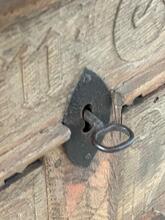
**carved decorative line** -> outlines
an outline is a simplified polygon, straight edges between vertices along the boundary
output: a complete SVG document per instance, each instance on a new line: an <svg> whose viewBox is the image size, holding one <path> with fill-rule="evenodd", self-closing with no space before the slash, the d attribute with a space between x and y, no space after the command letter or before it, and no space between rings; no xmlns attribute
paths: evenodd
<svg viewBox="0 0 165 220"><path fill-rule="evenodd" d="M35 45L35 49L31 52L30 52L34 45L28 45L23 42L16 52L11 58L10 61L8 61L2 57L0 57L1 71L9 73L9 76L14 71L13 79L19 86L11 92L18 92L18 88L20 91L20 96L22 97L17 97L12 94L15 103L20 103L21 99L21 105L26 108L27 107L33 107L38 104L42 101L46 101L50 97L55 95L57 89L61 88L63 76L62 75L62 68L63 64L62 62L61 39L61 35L57 32L51 28L49 28L41 39L38 45Z"/></svg>
<svg viewBox="0 0 165 220"><path fill-rule="evenodd" d="M59 48L58 47L59 51L58 49L59 53L59 58L61 62L60 63L60 80L62 83L63 77L62 73L63 65L62 52L61 47L62 49L61 37L59 34L59 46L58 44Z"/></svg>
<svg viewBox="0 0 165 220"><path fill-rule="evenodd" d="M48 46L45 46L46 50L46 71L47 69L46 75L47 79L46 79L48 87L48 91L47 92L49 91L51 86L50 85L50 79L49 66L49 50Z"/></svg>
<svg viewBox="0 0 165 220"><path fill-rule="evenodd" d="M53 28L49 28L46 32L46 33L43 39L37 48L36 51L39 51L45 43L46 42L48 41L48 38L51 33L52 29ZM33 51L33 53L34 53L34 52Z"/></svg>
<svg viewBox="0 0 165 220"><path fill-rule="evenodd" d="M50 38L48 39L47 46L46 54L47 60L47 73L48 87L49 89L47 93L48 96L52 96L55 94L56 90L60 88L62 84L62 63L61 44L61 38L60 34L56 32L52 32Z"/></svg>
<svg viewBox="0 0 165 220"><path fill-rule="evenodd" d="M120 59L120 60L124 61L126 60L121 57L123 56L120 56L120 52L119 54L116 43L115 34L116 24L117 26L116 22L117 24L117 18L121 7L122 1L123 0L120 0L118 6L117 4L116 12L114 18L113 26L112 33L112 38L114 47L117 55Z"/></svg>
<svg viewBox="0 0 165 220"><path fill-rule="evenodd" d="M26 103L25 91L24 78L23 62L22 57L20 57L20 66L21 80L22 94L23 101L23 105L27 104Z"/></svg>
<svg viewBox="0 0 165 220"><path fill-rule="evenodd" d="M163 28L165 24L165 14L163 10L165 9L165 0L150 0L148 1L146 0L141 3L137 0L120 0L119 4L118 4L114 20L113 31L113 41L116 52L119 58L124 61L130 61L128 62L140 60L150 55L159 48L163 47L163 40L160 35L161 35Z"/></svg>
<svg viewBox="0 0 165 220"><path fill-rule="evenodd" d="M55 95L57 88L61 87L62 77L61 70L62 72L62 63L61 46L61 42L60 35L55 32L51 32L49 28L44 38L37 48L32 54L28 55L28 47L25 52L25 50L21 50L21 53L17 54L18 58L16 62L19 62L20 70L20 74L22 91L23 103L24 107L33 106L33 107L41 101L47 100L46 96L50 97Z"/></svg>
<svg viewBox="0 0 165 220"><path fill-rule="evenodd" d="M136 25L135 17L137 13L139 10L140 6L137 6L134 11L132 17L132 19L131 19L133 27L136 28L138 27L138 20ZM154 0L150 0L147 5L143 13L139 19L140 20L146 15L148 10L152 7L152 4Z"/></svg>
<svg viewBox="0 0 165 220"><path fill-rule="evenodd" d="M60 70L59 75L60 73L60 80L62 86L63 76L63 63L62 52L61 48L62 48L61 36L59 34L59 46L58 44L59 48L59 52L60 66Z"/></svg>

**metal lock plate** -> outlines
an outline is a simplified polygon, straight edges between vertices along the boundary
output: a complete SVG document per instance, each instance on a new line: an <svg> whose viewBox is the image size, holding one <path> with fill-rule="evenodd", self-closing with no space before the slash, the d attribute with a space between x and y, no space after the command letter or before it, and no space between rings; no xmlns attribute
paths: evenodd
<svg viewBox="0 0 165 220"><path fill-rule="evenodd" d="M64 144L64 148L70 160L76 165L80 166L85 167L89 166L93 158L96 153L97 149L91 142L91 138L92 128L88 123L83 120L83 114L84 110L88 110L95 114L105 125L109 122L112 105L112 100L111 95L107 87L101 78L99 77L93 72L87 69L85 69L74 91L69 104L67 111L66 111L63 119L63 123L70 128L71 132L71 137L69 141Z"/></svg>

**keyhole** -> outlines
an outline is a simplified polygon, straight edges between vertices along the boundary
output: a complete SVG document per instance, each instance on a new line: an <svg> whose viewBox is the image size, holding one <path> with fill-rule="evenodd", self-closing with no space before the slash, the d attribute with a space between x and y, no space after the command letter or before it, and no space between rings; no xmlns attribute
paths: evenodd
<svg viewBox="0 0 165 220"><path fill-rule="evenodd" d="M85 121L85 125L83 129L83 132L86 133L90 131L92 127L87 121ZM92 105L91 104L87 104L83 109L82 114L84 117L84 112L87 110L91 112L92 112Z"/></svg>

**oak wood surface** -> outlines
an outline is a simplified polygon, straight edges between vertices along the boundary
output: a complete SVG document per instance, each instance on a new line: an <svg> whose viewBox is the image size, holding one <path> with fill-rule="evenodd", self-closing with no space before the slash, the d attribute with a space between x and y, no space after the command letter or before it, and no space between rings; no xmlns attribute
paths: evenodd
<svg viewBox="0 0 165 220"><path fill-rule="evenodd" d="M33 128L33 130L31 130L31 134L25 135L18 140L14 143L12 141L11 146L5 146L9 148L8 149L6 153L1 154L0 159L0 181L3 185L3 181L4 181L8 178L16 173L22 173L23 171L28 165L41 158L48 152L52 150L69 140L70 136L70 129L61 124L54 124L53 120L50 121L45 126L45 124L37 130L37 128Z"/></svg>
<svg viewBox="0 0 165 220"><path fill-rule="evenodd" d="M121 220L130 219L140 220L145 219L164 218L165 206L164 186L165 184L165 166L164 161L165 147L164 142L165 102L165 89L163 88L153 94L145 98L141 104L133 106L128 110L122 114L122 121L133 129L136 137L133 146L117 155L106 155L102 153L97 154L91 166L87 169L82 169L74 166L67 160L66 156L63 152L62 146L46 155L43 168L39 168L1 192L0 201L2 213L5 213L9 203L12 210L10 216L16 215L15 219L19 219L18 215L23 216L20 220L25 218L21 212L27 212L24 206L18 214L13 207L16 207L15 199L17 200L17 193L21 198L23 195L26 201L29 197L29 182L36 181L36 174L39 181L42 181L42 191L38 190L38 199L46 203L43 213L50 219L123 219ZM34 210L34 213L29 215L25 219L36 219L30 216L36 215ZM1 215L1 220L6 220L9 215ZM120 118L120 111L113 114ZM36 183L35 187L39 187L40 183ZM114 104L114 109L119 107ZM32 206L38 206L35 202ZM117 104L115 98L113 103ZM13 195L9 193L12 190ZM26 184L26 191L24 188Z"/></svg>
<svg viewBox="0 0 165 220"><path fill-rule="evenodd" d="M165 4L163 0L121 0L113 1L105 0L47 1L22 1L15 0L10 6L8 1L1 1L0 5L4 4L0 18L0 28L1 32L0 39L0 149L4 149L24 136L30 134L32 129L43 124L51 118L56 118L56 124L61 121L73 90L84 67L91 69L96 72L107 84L108 88L115 91L114 106L114 119L121 121L121 107L125 104L131 104L136 97L140 95L144 96L153 91L165 83L165 65L164 61L165 55ZM42 177L47 197L47 219L116 219L119 182L121 161L121 155L103 155L98 154L93 164L88 170L82 170L73 166L67 159L60 146L56 150L48 154L45 158L44 172ZM21 219L20 215L14 219ZM118 211L120 217L120 207Z"/></svg>
<svg viewBox="0 0 165 220"><path fill-rule="evenodd" d="M35 170L15 183L14 183L9 187L4 190L0 191L0 219L3 220L37 220L44 220L48 219L47 204L47 197L45 187L44 171L42 167L40 167Z"/></svg>
<svg viewBox="0 0 165 220"><path fill-rule="evenodd" d="M144 213L151 211L152 209L160 211L161 213L165 213L165 138L164 134L165 122L165 88L162 88L161 90L143 100L143 103L137 106L133 106L129 111L123 114L123 123L127 123L127 125L133 129L135 134L135 142L133 146L127 150L123 152L123 156L121 164L121 175L120 179L121 189L119 202L118 209L118 219L126 220L129 219L140 219L140 216Z"/></svg>
<svg viewBox="0 0 165 220"><path fill-rule="evenodd" d="M165 215L157 210L154 210L154 209L150 211L141 216L140 220L164 220L165 219Z"/></svg>
<svg viewBox="0 0 165 220"><path fill-rule="evenodd" d="M27 16L31 17L32 16L36 16L53 7L55 11L56 10L68 4L75 0L46 0L48 1L42 0L11 0L0 0L0 30L2 31L11 25L17 22L18 19L23 19Z"/></svg>
<svg viewBox="0 0 165 220"><path fill-rule="evenodd" d="M62 120L63 114L75 85L84 67L86 66L96 72L104 79L108 87L116 91L120 94L123 104L130 104L138 95L145 95L157 88L165 82L164 61L164 2L153 1L150 5L146 4L147 1L142 2L140 7L138 2L134 1L130 1L130 9L125 1L114 2L97 0L84 2L80 1L75 1L56 10L55 11L53 6L39 15L32 16L32 12L23 19L16 19L18 21L1 32L0 41L0 67L1 71L0 78L0 150L14 142L22 133L30 132L33 126L44 123L55 115L58 122ZM131 21L131 14L137 23L136 27L129 25L129 18ZM127 19L121 19L122 14L129 8ZM128 39L123 34L123 27L127 27ZM154 15L152 23L150 20L150 14ZM155 22L159 29L155 28ZM131 42L126 42L131 38ZM138 38L134 38L137 34Z"/></svg>

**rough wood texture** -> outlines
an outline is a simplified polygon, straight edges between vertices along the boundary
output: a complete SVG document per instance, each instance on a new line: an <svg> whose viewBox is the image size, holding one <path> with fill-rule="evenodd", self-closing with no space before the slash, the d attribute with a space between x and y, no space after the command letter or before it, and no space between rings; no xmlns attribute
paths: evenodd
<svg viewBox="0 0 165 220"><path fill-rule="evenodd" d="M42 167L41 167L35 170L34 171L10 186L10 187L2 191L0 191L0 220L45 220L48 218L47 205L47 200L45 186L45 182L44 173Z"/></svg>
<svg viewBox="0 0 165 220"><path fill-rule="evenodd" d="M152 211L148 212L141 216L139 220L165 220L165 215L164 214L159 212L160 211L154 210L150 210Z"/></svg>
<svg viewBox="0 0 165 220"><path fill-rule="evenodd" d="M24 19L25 16L36 16L53 7L55 11L56 10L65 5L75 0L46 0L48 1L42 0L11 0L0 0L0 30L2 31L9 26L16 22L17 22L18 17L20 19Z"/></svg>
<svg viewBox="0 0 165 220"><path fill-rule="evenodd" d="M0 149L19 139L19 136L23 137L25 131L31 132L32 127L43 124L50 118L56 117L57 123L61 120L73 89L77 82L82 70L86 66L99 74L106 81L108 88L116 91L118 98L114 107L116 118L120 120L120 109L123 104L130 104L138 95L145 95L157 88L165 82L165 65L164 61L165 39L165 2L161 0L119 0L115 1L107 0L92 0L60 1L62 5L54 0L44 1L40 0L36 1L28 0L23 2L15 0L9 8L9 0L3 7L6 13L0 13L0 95ZM118 185L118 170L121 160L114 155L98 155L90 168L85 171L72 166L63 153L62 147L45 156L46 189L48 200L49 219L112 219L116 218L117 201L116 196ZM13 6L13 13L9 12Z"/></svg>
<svg viewBox="0 0 165 220"><path fill-rule="evenodd" d="M165 89L164 89L147 98L141 105L132 107L128 112L123 115L123 123L127 123L135 132L135 141L134 145L123 153L123 155L120 181L121 183L121 189L118 212L118 219L124 220L131 219L139 219L142 214L149 211L153 208L153 209L158 210L163 214L165 211L165 152L165 135L164 137L165 129Z"/></svg>
<svg viewBox="0 0 165 220"><path fill-rule="evenodd" d="M146 98L142 104L133 107L123 114L123 122L127 122L127 125L131 126L135 133L136 139L133 147L123 152L119 156L111 155L98 154L90 168L86 169L82 169L72 166L60 147L55 151L48 154L45 158L45 172L38 178L42 180L43 191L38 191L38 196L42 201L45 194L47 201L42 214L43 216L47 215L51 219L83 219L99 219L119 219L123 220L128 219L143 220L164 219L165 205L164 187L165 181L165 166L164 135L165 108L164 104L165 100L164 89L151 96ZM19 190L19 196L29 198L29 191L24 194L24 183L36 180L35 173L40 173L40 167L39 171L35 171L27 177L14 184L4 191L0 200L2 217L0 219L4 220L8 219L10 215L4 215L6 208L6 204L10 204L11 211L12 215L16 215L15 219L19 219L18 216L24 215L14 211L17 206L15 202L16 195ZM34 217L36 208L30 215L27 215L26 219L35 219ZM13 197L7 196L11 188L14 189L12 193L14 193ZM115 102L114 109L118 108L119 102ZM27 188L25 191L30 189L29 183L27 183ZM33 200L32 206L38 206ZM120 111L113 114L120 116ZM116 217L117 210L115 209L118 205L118 216ZM26 206L21 208L26 211ZM35 187L39 187L38 181ZM160 210L154 212L149 210ZM44 174L46 175L46 183L45 180Z"/></svg>
<svg viewBox="0 0 165 220"><path fill-rule="evenodd" d="M108 155L98 152L91 165L91 166L85 169L74 166L70 163L63 152L62 148L58 148L57 150L45 156L45 166L47 190L48 202L49 218L50 220L57 219L61 220L62 219L78 220L85 219L99 220L106 219L116 219L117 206L118 196L117 192L119 191L118 186L118 165L120 158L120 154L116 155ZM112 119L116 121L120 121L120 115L121 109L117 105L118 96L114 96L114 106ZM108 139L110 143L114 143L118 141L118 137L109 137Z"/></svg>
<svg viewBox="0 0 165 220"><path fill-rule="evenodd" d="M31 133L20 138L16 142L12 142L10 146L5 146L7 152L2 154L0 154L0 181L2 184L4 180L16 173L22 172L27 166L38 159L42 157L48 152L52 150L62 144L66 142L70 137L70 131L68 128L61 124L56 125L56 123L52 120L47 123L48 124L45 123L42 127L38 128L39 130L36 128L31 129Z"/></svg>
<svg viewBox="0 0 165 220"><path fill-rule="evenodd" d="M125 103L131 103L136 96L147 93L164 83L164 78L165 74L164 69L164 36L165 36L163 19L165 6L163 1L153 1L148 7L145 3L149 1L140 2L135 0L128 4L124 1L116 1L98 0L93 1L89 0L85 1L77 0L57 10L52 7L39 15L31 14L23 19L17 19L17 22L5 29L1 32L0 41L0 67L1 71L0 78L0 139L1 141L0 148L12 141L11 134L18 135L25 129L30 129L35 123L41 123L56 114L57 120L61 120L65 108L67 104L68 98L80 75L83 67L86 66L95 71L106 81L109 88L116 89L122 94ZM123 35L123 27L128 27L126 32L132 37L139 36L135 41L128 44ZM138 20L137 28L128 25L132 19ZM119 14L124 12L128 10L128 18L123 20ZM123 49L129 54L126 61L121 58ZM155 22L161 28L156 34ZM137 48L133 49L128 46L132 43L132 47L136 43ZM131 54L131 51L137 51L135 52ZM150 17L150 14L155 16Z"/></svg>

